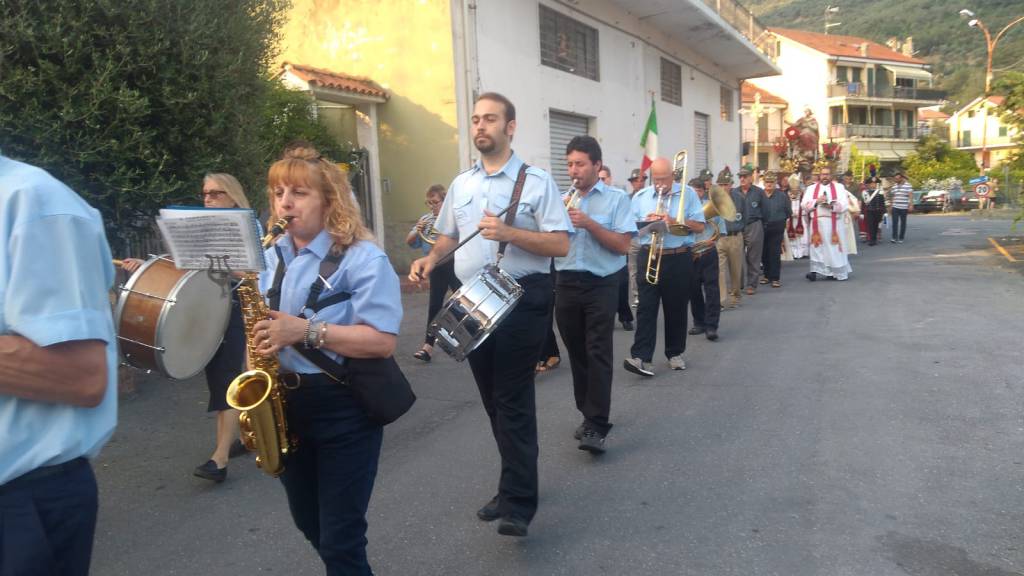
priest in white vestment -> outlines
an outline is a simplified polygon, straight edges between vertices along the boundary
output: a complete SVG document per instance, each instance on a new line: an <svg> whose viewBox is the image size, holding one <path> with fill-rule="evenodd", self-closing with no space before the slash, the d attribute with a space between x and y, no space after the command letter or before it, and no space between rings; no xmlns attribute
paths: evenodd
<svg viewBox="0 0 1024 576"><path fill-rule="evenodd" d="M810 218L810 238L809 247L810 271L806 277L812 281L825 278L846 281L851 272L846 245L844 215L849 209L849 199L847 190L842 184L832 181L830 166L821 166L821 174L819 182L809 184L804 193L801 205Z"/></svg>

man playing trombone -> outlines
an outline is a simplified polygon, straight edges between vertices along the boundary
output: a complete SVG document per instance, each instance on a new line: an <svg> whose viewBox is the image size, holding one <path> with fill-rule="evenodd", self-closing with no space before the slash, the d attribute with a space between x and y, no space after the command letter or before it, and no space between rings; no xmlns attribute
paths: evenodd
<svg viewBox="0 0 1024 576"><path fill-rule="evenodd" d="M608 186L597 177L602 165L602 152L597 140L590 136L575 136L566 148L568 172L574 183L567 196L567 207L570 219L575 230L567 256L554 259L557 272L555 315L561 336L569 355L576 406L585 418L574 434L580 449L596 454L605 452L605 438L611 427L609 420L612 377L613 335L619 288L618 273L625 265L631 239L637 230L628 198L621 190Z"/></svg>
<svg viewBox="0 0 1024 576"><path fill-rule="evenodd" d="M685 370L683 355L686 346L687 310L693 266L690 250L694 242L694 234L703 232L705 220L701 203L695 191L689 186L685 186L685 196L681 195L682 186L674 181L673 167L666 158L658 158L651 164L652 184L634 195L631 204L635 219L651 222L662 221L672 230L645 234L640 238L641 248L637 257L637 283L639 299L635 337L629 358L624 361L624 368L632 373L647 377L655 375L651 365L655 348L659 302L664 310L665 354L672 370ZM691 234L677 236L678 224L684 224ZM685 159L680 169L685 173ZM681 199L685 207L680 209Z"/></svg>

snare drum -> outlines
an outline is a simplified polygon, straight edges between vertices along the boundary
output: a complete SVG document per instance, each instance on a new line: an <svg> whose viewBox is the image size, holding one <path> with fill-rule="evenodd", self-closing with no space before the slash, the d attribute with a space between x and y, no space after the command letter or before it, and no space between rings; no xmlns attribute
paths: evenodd
<svg viewBox="0 0 1024 576"><path fill-rule="evenodd" d="M457 361L462 361L495 330L503 318L511 312L523 294L523 289L511 275L493 265L487 265L473 280L463 286L452 295L431 323L428 333L436 338L436 343Z"/></svg>
<svg viewBox="0 0 1024 576"><path fill-rule="evenodd" d="M170 259L164 256L154 256L142 265L121 288L115 311L115 323L117 327L121 353L128 364L138 368L157 371L172 379L186 379L200 373L216 352L227 328L231 310L231 296L230 283L206 270L178 270Z"/></svg>

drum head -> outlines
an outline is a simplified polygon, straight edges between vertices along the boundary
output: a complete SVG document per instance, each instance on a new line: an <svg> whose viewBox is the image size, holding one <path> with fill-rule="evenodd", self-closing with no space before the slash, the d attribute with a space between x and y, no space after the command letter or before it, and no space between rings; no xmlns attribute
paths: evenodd
<svg viewBox="0 0 1024 576"><path fill-rule="evenodd" d="M158 368L171 379L187 379L199 373L214 356L226 331L231 312L230 285L215 280L208 271L192 271L185 274L167 296L173 303L165 304L158 323L156 345L165 351L157 353Z"/></svg>

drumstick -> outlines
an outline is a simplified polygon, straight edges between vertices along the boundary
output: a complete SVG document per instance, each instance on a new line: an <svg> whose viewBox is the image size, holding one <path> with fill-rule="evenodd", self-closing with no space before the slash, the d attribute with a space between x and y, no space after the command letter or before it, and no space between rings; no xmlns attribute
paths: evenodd
<svg viewBox="0 0 1024 576"><path fill-rule="evenodd" d="M123 266L124 261L119 259L112 259L112 262L115 267L119 268Z"/></svg>
<svg viewBox="0 0 1024 576"><path fill-rule="evenodd" d="M447 254L437 261L434 267L441 265L454 256L454 253L481 232L479 228L461 242ZM508 206L493 216L495 217L500 217L506 213L513 205Z"/></svg>

